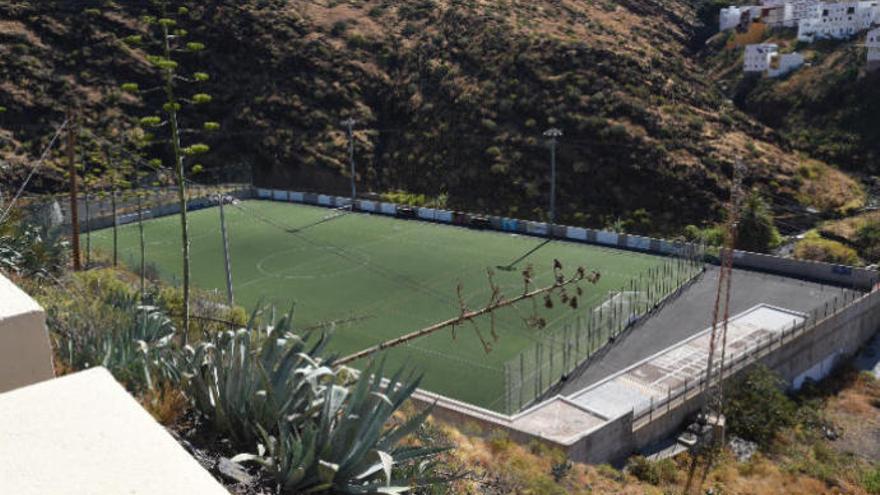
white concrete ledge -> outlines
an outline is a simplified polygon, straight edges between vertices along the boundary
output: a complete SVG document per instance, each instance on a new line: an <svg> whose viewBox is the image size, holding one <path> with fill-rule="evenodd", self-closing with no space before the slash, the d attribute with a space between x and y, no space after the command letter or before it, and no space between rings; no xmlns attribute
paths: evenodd
<svg viewBox="0 0 880 495"><path fill-rule="evenodd" d="M51 347L45 322L45 311L34 300L5 277L0 274L0 393L53 378L54 374Z"/></svg>
<svg viewBox="0 0 880 495"><path fill-rule="evenodd" d="M63 494L68 495L179 495L183 494L216 495L229 493L203 469L114 379L105 368L95 368L90 370L21 388L0 395L0 494L31 495Z"/></svg>

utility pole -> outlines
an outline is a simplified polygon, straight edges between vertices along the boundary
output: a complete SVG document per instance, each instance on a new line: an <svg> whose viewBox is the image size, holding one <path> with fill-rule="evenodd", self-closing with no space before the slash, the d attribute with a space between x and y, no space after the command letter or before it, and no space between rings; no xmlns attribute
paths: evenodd
<svg viewBox="0 0 880 495"><path fill-rule="evenodd" d="M80 243L80 231L78 209L78 194L77 174L75 160L76 132L78 131L78 127L76 123L76 116L74 110L69 109L67 117L70 124L67 128L67 147L66 151L68 163L70 190L70 210L71 232L71 241L73 264L73 271L80 271L82 268L81 264Z"/></svg>
<svg viewBox="0 0 880 495"><path fill-rule="evenodd" d="M723 383L725 376L727 338L730 314L730 302L732 287L733 263L741 204L743 175L746 167L738 157L734 167L729 203L727 207L728 215L725 227L725 242L720 251L720 260L719 275L713 311L713 317L705 375L705 389L703 397L703 417L711 428L710 433L712 441L704 469L704 475L711 469L716 452L723 446L725 434L724 401ZM685 493L690 493L693 480L692 475L688 480ZM715 364L716 354L720 346L720 364ZM695 456L692 462L695 468L699 458ZM697 490L701 490L702 481L698 481Z"/></svg>
<svg viewBox="0 0 880 495"><path fill-rule="evenodd" d="M225 198L223 193L218 194L220 216L221 230L224 252L226 276L227 296L227 302L230 309L234 304L234 298L230 254L224 208Z"/></svg>
<svg viewBox="0 0 880 495"><path fill-rule="evenodd" d="M116 195L116 184L117 180L116 175L117 172L113 166L111 160L111 154L109 150L105 149L106 169L111 181L111 206L113 221L112 228L113 250L113 266L114 268L118 266L118 221Z"/></svg>
<svg viewBox="0 0 880 495"><path fill-rule="evenodd" d="M83 172L84 178L83 182L84 190L84 207L85 211L86 241L85 266L87 270L91 264L91 248L90 235L91 229L89 193L90 195L88 175L87 158L85 154L81 152L81 160L83 164Z"/></svg>
<svg viewBox="0 0 880 495"><path fill-rule="evenodd" d="M351 210L355 211L356 191L356 173L354 155L354 147L353 128L356 122L353 118L349 118L342 122L342 124L347 127L349 150L350 169L351 177Z"/></svg>
<svg viewBox="0 0 880 495"><path fill-rule="evenodd" d="M553 237L553 228L555 224L556 216L556 149L559 137L563 136L563 132L557 128L552 128L544 132L544 136L550 138L551 160L551 182L550 205L549 219L550 221L550 236Z"/></svg>

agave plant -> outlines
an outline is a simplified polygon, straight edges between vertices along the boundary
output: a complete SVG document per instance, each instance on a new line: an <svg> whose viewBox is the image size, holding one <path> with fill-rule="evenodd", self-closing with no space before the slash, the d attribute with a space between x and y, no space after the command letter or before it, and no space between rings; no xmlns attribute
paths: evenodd
<svg viewBox="0 0 880 495"><path fill-rule="evenodd" d="M402 441L418 429L428 415L426 410L397 426L388 427L390 420L419 385L420 377L399 371L389 380L383 380L384 365L371 364L352 384L346 378L347 374L328 366L335 358L327 354L327 336L299 335L293 333L292 317L290 313L273 325L259 325L253 316L246 329L218 333L194 348L186 348L182 375L185 390L195 409L208 418L219 431L228 434L240 448L256 448L257 452L236 456L235 462L256 462L273 475L283 493L330 490L343 493L400 493L417 484L429 482L431 459L443 449L401 445Z"/></svg>
<svg viewBox="0 0 880 495"><path fill-rule="evenodd" d="M280 419L275 435L261 429L262 441L256 454L238 455L234 460L257 462L274 474L282 493L330 490L337 493L361 494L374 493L390 494L407 492L414 485L430 483L430 460L445 449L434 447L407 446L400 443L421 426L431 411L427 408L396 427L387 427L393 416L418 387L421 378L412 374L402 380L403 370L399 371L389 380L383 380L383 364L372 363L360 376L351 389L343 386L333 385L325 389L320 412L313 423L308 423L298 432L285 417Z"/></svg>
<svg viewBox="0 0 880 495"><path fill-rule="evenodd" d="M251 445L260 438L260 428L274 430L279 418L286 418L295 425L308 421L320 407L319 399L333 377L333 371L321 364L327 340L322 336L310 345L309 336L302 337L292 333L292 316L288 313L276 325L261 326L256 324L259 315L255 312L245 330L219 332L195 347L185 349L183 372L184 387L195 408L210 420L219 431L226 432L238 445Z"/></svg>
<svg viewBox="0 0 880 495"><path fill-rule="evenodd" d="M154 389L156 377L175 381L178 377L172 345L175 329L171 320L156 307L143 305L134 295L119 291L109 291L103 300L91 301L76 301L77 306L74 311L50 308L50 323L59 341L58 347L64 360L74 369L83 369L98 365L106 367L132 390Z"/></svg>
<svg viewBox="0 0 880 495"><path fill-rule="evenodd" d="M19 211L8 217L0 226L0 269L14 272L27 277L39 277L61 271L67 262L68 256L68 244L61 229L44 214L31 214L24 218L24 212Z"/></svg>

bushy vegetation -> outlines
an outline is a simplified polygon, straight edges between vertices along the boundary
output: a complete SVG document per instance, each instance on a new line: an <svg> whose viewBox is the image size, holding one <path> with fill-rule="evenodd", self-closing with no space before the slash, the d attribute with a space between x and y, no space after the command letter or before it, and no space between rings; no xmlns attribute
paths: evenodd
<svg viewBox="0 0 880 495"><path fill-rule="evenodd" d="M857 230L855 242L865 259L872 263L880 261L880 222L869 222Z"/></svg>
<svg viewBox="0 0 880 495"><path fill-rule="evenodd" d="M759 366L750 372L729 390L726 397L725 414L730 432L742 438L756 442L763 448L768 448L778 432L784 428L793 425L795 421L796 404L784 393L784 382L775 373L763 366Z"/></svg>
<svg viewBox="0 0 880 495"><path fill-rule="evenodd" d="M51 202L45 205L25 210L10 211L5 221L0 221L0 270L11 272L23 277L40 277L51 276L63 271L68 261L68 242L60 227L60 210L57 210L57 203ZM0 208L1 215L6 208Z"/></svg>
<svg viewBox="0 0 880 495"><path fill-rule="evenodd" d="M856 265L860 262L858 254L854 249L839 242L822 238L816 234L812 234L795 244L794 257L798 259L818 261L839 264L852 265Z"/></svg>
<svg viewBox="0 0 880 495"><path fill-rule="evenodd" d="M668 458L658 461L651 461L642 456L637 455L631 458L627 465L627 471L635 477L640 480L653 485L668 484L675 483L678 478L679 469L674 460Z"/></svg>
<svg viewBox="0 0 880 495"><path fill-rule="evenodd" d="M206 320L194 319L201 338L191 346L181 346L176 326L181 319L167 316L169 308L182 308L180 290L153 286L142 301L133 275L106 269L61 276L56 282L34 287L48 311L48 321L61 369L73 371L104 365L157 416L179 418L182 411L162 411L170 407L182 408L205 420L213 432L241 453L236 461L257 463L277 483L278 493L324 492L345 493L397 493L409 488L442 482L433 460L444 446L422 446L412 437L422 427L430 408L400 418L400 410L420 383L420 377L400 371L388 376L379 359L361 373L329 365L336 357L325 350L329 335L316 332L296 333L291 313L274 322L272 312L255 312L244 326L231 330L241 311L234 308Z"/></svg>

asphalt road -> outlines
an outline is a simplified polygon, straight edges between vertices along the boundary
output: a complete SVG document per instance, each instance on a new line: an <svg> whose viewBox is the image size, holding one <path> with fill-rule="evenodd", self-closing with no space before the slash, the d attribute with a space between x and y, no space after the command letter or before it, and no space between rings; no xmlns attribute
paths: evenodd
<svg viewBox="0 0 880 495"><path fill-rule="evenodd" d="M711 326L719 272L719 267L711 266L695 282L651 317L632 329L570 376L560 390L553 391L565 395L574 393L678 343ZM763 303L794 311L805 312L821 307L837 298L842 299L845 289L757 272L742 270L733 270L730 316L734 316L756 305Z"/></svg>

